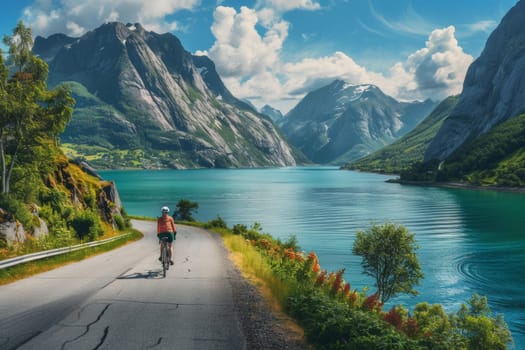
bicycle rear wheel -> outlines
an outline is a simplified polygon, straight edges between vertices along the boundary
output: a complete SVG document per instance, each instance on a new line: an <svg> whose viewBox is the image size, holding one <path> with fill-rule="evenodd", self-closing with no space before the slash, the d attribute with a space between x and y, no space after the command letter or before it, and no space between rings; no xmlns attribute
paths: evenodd
<svg viewBox="0 0 525 350"><path fill-rule="evenodd" d="M163 277L166 277L166 273L169 268L169 260L168 253L167 242L165 241L163 241L162 258L162 263Z"/></svg>

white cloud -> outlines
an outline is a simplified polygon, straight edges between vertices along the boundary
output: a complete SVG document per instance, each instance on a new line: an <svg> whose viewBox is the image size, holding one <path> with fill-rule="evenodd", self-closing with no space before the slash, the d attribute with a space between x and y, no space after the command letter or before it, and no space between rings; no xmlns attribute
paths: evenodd
<svg viewBox="0 0 525 350"><path fill-rule="evenodd" d="M408 86L400 86L397 96L407 98L411 96L422 98L431 97L438 99L461 92L462 86L468 66L472 63L473 59L471 55L464 53L463 49L459 46L454 34L456 29L452 26L446 28L434 30L430 35L426 43L426 47L419 50L409 56L407 61L403 65L403 69L411 78L415 84Z"/></svg>
<svg viewBox="0 0 525 350"><path fill-rule="evenodd" d="M374 72L359 64L343 52L337 52L329 56L302 59L296 62L282 62L278 57L287 32L287 22L280 21L282 29L270 28L262 35L257 32L255 27L258 23L257 12L244 7L239 14L234 9L223 7L217 9L213 32L217 39L209 54L214 61L225 83L236 97L251 99L256 105L271 104L280 108L285 112L298 102L308 92L328 84L336 79L342 79L353 84L361 84L370 83L379 86L385 93L401 100L411 100L431 98L437 100L461 92L462 84L468 67L473 60L472 56L465 54L455 38L455 30L453 26L432 31L423 48L408 56L406 61L396 63L387 74Z"/></svg>
<svg viewBox="0 0 525 350"><path fill-rule="evenodd" d="M86 30L75 22L68 21L66 24L66 27L73 37L74 36L79 36L83 34Z"/></svg>
<svg viewBox="0 0 525 350"><path fill-rule="evenodd" d="M297 9L310 10L317 10L321 8L320 4L318 2L310 0L258 0L256 8L270 8L278 12L285 12Z"/></svg>
<svg viewBox="0 0 525 350"><path fill-rule="evenodd" d="M55 33L63 33L73 36L78 36L91 29L97 27L106 22L117 21L134 23L139 21L147 30L168 31L179 28L177 23L167 21L165 17L183 9L191 10L200 4L200 0L92 0L88 1L68 0L60 0L55 6L53 1L39 0L24 10L24 21L29 24L35 34L45 36Z"/></svg>
<svg viewBox="0 0 525 350"><path fill-rule="evenodd" d="M407 9L404 14L402 19L396 20L390 20L386 18L374 8L371 0L369 3L370 7L370 11L373 17L386 28L392 31L400 33L420 35L427 35L430 31L433 26L417 13L411 5ZM370 27L366 29L371 30Z"/></svg>
<svg viewBox="0 0 525 350"><path fill-rule="evenodd" d="M316 89L331 82L336 79L343 79L354 84L365 83L373 83L377 84L384 83L384 79L382 75L375 73L369 72L363 67L357 64L353 59L342 52L337 52L331 56L327 56L319 58L307 58L295 63L289 63L284 65L283 71L287 79L285 85L285 89L290 96L302 96L309 91Z"/></svg>
<svg viewBox="0 0 525 350"><path fill-rule="evenodd" d="M220 74L224 77L234 76L243 80L271 69L278 63L278 56L288 32L288 23L282 21L276 22L261 36L256 28L259 18L255 10L243 6L238 14L234 8L219 6L214 13L214 23L211 28L216 40L209 52L210 58L215 62Z"/></svg>
<svg viewBox="0 0 525 350"><path fill-rule="evenodd" d="M467 30L468 29L470 33L481 32L479 31L488 33L492 31L497 25L497 22L493 20L484 20L468 25L467 26Z"/></svg>

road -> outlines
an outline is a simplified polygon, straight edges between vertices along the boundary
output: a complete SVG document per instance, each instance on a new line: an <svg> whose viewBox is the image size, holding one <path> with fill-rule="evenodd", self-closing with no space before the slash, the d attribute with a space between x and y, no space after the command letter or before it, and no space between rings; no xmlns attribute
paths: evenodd
<svg viewBox="0 0 525 350"><path fill-rule="evenodd" d="M161 274L154 222L133 221L133 226L144 233L145 238L109 252L10 284L0 287L0 349L62 349L127 349L246 349L246 340L242 333L239 318L235 310L235 299L230 279L233 267L218 237L204 230L180 225L174 250L174 264L164 279Z"/></svg>

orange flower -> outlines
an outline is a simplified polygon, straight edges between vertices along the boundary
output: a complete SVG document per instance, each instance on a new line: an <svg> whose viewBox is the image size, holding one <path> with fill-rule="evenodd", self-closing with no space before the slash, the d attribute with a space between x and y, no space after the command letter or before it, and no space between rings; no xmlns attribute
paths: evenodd
<svg viewBox="0 0 525 350"><path fill-rule="evenodd" d="M312 267L312 271L316 273L319 273L321 269L319 263L316 262Z"/></svg>

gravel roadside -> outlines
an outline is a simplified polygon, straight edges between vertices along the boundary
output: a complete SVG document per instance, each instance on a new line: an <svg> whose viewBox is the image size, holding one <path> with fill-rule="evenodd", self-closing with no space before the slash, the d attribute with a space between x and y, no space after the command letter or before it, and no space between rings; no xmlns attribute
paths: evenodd
<svg viewBox="0 0 525 350"><path fill-rule="evenodd" d="M283 349L296 350L313 349L305 341L303 335L296 329L290 326L289 319L286 315L273 311L269 303L257 288L244 277L234 263L230 260L232 269L228 269L234 297L236 301L236 309L241 327L246 339L247 349ZM229 254L220 236L215 235L228 255Z"/></svg>

